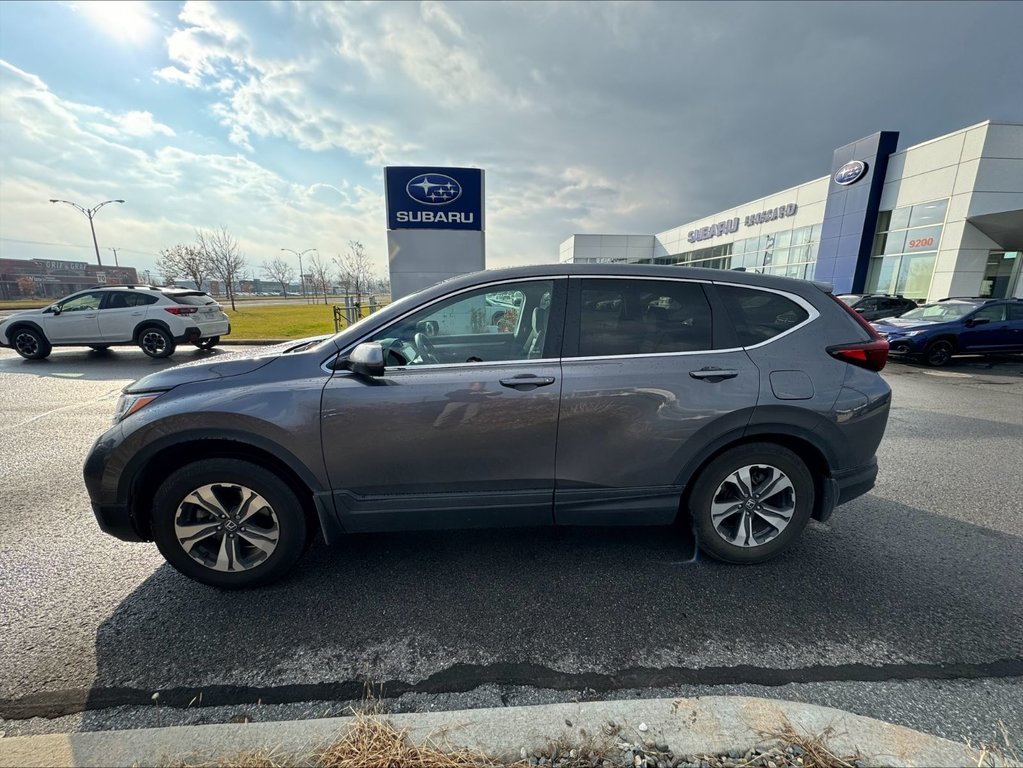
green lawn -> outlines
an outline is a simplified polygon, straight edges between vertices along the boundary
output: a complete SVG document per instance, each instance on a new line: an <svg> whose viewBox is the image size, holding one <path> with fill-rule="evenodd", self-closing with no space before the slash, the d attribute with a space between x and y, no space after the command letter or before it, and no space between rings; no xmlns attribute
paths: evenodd
<svg viewBox="0 0 1023 768"><path fill-rule="evenodd" d="M245 307L239 306L237 310L231 310L229 304L224 310L230 318L232 330L229 339L294 339L334 332L333 311L332 306L321 304L308 305L304 304L277 306Z"/></svg>

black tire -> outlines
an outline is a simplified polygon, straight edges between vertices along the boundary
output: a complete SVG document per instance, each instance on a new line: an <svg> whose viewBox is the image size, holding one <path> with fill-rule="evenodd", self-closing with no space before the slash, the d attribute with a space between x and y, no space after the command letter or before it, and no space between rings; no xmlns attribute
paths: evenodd
<svg viewBox="0 0 1023 768"><path fill-rule="evenodd" d="M147 356L158 359L168 357L176 351L176 343L167 331L157 326L148 326L139 331L137 337L138 345Z"/></svg>
<svg viewBox="0 0 1023 768"><path fill-rule="evenodd" d="M52 350L52 346L41 332L31 327L23 326L16 328L10 332L9 338L12 346L19 355L25 359L32 360L39 360L48 357Z"/></svg>
<svg viewBox="0 0 1023 768"><path fill-rule="evenodd" d="M773 443L750 443L727 450L708 464L699 474L689 497L689 508L701 551L717 559L730 563L749 564L764 562L777 556L786 550L796 541L810 518L814 505L814 481L807 466L793 451ZM743 467L760 466L751 472L753 492L767 490L767 494L755 498L750 509L748 498L744 503L742 494L730 495L740 487L729 478ZM792 507L788 520L778 533L765 519L781 520L772 513L761 511L757 503L769 501L779 506ZM772 475L765 467L784 474L791 483L791 494L784 490L777 496L770 490ZM720 516L716 528L711 509L716 496L718 504L727 504L740 507L736 512ZM725 534L730 532L753 544L746 546L726 541ZM750 526L740 529L747 519L751 521ZM756 543L759 536L763 543ZM718 526L725 532L719 533Z"/></svg>
<svg viewBox="0 0 1023 768"><path fill-rule="evenodd" d="M193 344L200 349L209 349L218 344L220 340L220 336L214 336L200 339Z"/></svg>
<svg viewBox="0 0 1023 768"><path fill-rule="evenodd" d="M99 352L103 352L109 350L109 345L99 344L97 345L89 345L90 349Z"/></svg>
<svg viewBox="0 0 1023 768"><path fill-rule="evenodd" d="M945 365L950 361L954 352L954 346L949 340L940 339L931 343L926 349L924 355L924 360L929 366L938 367Z"/></svg>
<svg viewBox="0 0 1023 768"><path fill-rule="evenodd" d="M275 474L258 465L235 459L214 459L190 464L176 471L160 486L153 501L152 524L154 538L162 555L179 572L201 583L224 589L241 589L265 585L280 579L293 567L305 549L308 538L306 520L301 503L289 486ZM243 557L259 557L261 550L247 542L241 531L246 530L237 517L231 518L232 499L242 499L248 489L264 499L269 513L262 512L252 517L276 521L276 539L273 551L253 564L242 564ZM224 525L236 523L238 534L210 533L206 539L198 538L193 548L194 556L188 553L176 534L175 523L214 526L217 518L205 508L187 501L195 490L214 485L220 493L221 505L229 514ZM228 558L227 567L242 565L240 569L219 571L213 557L229 545L234 546L235 559ZM269 542L271 538L261 537L262 541ZM207 563L198 562L204 556Z"/></svg>

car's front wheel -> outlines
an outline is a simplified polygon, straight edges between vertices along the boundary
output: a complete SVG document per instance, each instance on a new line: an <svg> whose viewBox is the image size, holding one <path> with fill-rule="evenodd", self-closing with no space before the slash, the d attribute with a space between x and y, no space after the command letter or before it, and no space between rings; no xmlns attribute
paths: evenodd
<svg viewBox="0 0 1023 768"><path fill-rule="evenodd" d="M11 343L16 352L23 358L31 360L45 359L51 352L52 347L43 334L32 328L25 327L14 330L11 336Z"/></svg>
<svg viewBox="0 0 1023 768"><path fill-rule="evenodd" d="M945 365L951 360L954 350L952 343L946 340L938 340L929 345L924 354L924 359L928 365L938 367Z"/></svg>
<svg viewBox="0 0 1023 768"><path fill-rule="evenodd" d="M188 465L174 472L159 488L153 501L153 534L160 552L172 566L188 577L209 585L229 589L259 586L278 580L290 570L303 552L307 534L305 516L300 500L283 480L260 466L236 459L214 459Z"/></svg>
<svg viewBox="0 0 1023 768"><path fill-rule="evenodd" d="M814 483L806 464L791 450L772 443L750 443L725 451L704 468L695 482L689 501L700 548L714 558L733 563L759 563L779 555L795 542L810 518L814 503Z"/></svg>
<svg viewBox="0 0 1023 768"><path fill-rule="evenodd" d="M164 358L173 354L176 348L176 343L166 330L153 326L142 329L138 336L138 345L146 355L153 358Z"/></svg>

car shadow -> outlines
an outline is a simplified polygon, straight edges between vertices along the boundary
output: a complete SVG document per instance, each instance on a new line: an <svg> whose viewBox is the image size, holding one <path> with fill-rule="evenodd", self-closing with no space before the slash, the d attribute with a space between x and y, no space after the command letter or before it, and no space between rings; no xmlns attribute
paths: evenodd
<svg viewBox="0 0 1023 768"><path fill-rule="evenodd" d="M383 693L467 691L487 683L596 691L693 683L874 679L880 674L928 676L913 665L970 665L1023 655L1023 570L1007 566L1023 558L1023 539L869 495L840 508L829 524L812 523L794 549L763 565L743 567L692 558L693 540L683 529L533 529L354 535L335 547L314 546L288 580L257 591L228 592L200 586L163 565L126 598L96 632L96 677L83 705L90 710L121 704L151 705L159 691L159 705L177 707L359 698L366 680L383 685Z"/></svg>
<svg viewBox="0 0 1023 768"><path fill-rule="evenodd" d="M989 375L1023 376L1023 354L1006 353L997 355L953 357L946 365L937 367L928 365L921 360L910 358L889 358L889 366L895 368L904 367L905 369L938 373L947 372L975 373Z"/></svg>
<svg viewBox="0 0 1023 768"><path fill-rule="evenodd" d="M216 357L231 352L234 348L215 348L207 350L181 346L172 357L159 359L150 358L134 347L112 348L100 351L83 348L56 349L49 357L41 360L26 360L7 349L0 353L0 374L8 374L90 380L95 381L137 379L154 372L178 365Z"/></svg>

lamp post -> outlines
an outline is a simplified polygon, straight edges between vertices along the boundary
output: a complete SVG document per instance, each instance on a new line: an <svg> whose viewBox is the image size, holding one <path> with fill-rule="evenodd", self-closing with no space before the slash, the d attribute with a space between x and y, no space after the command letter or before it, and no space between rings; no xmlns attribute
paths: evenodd
<svg viewBox="0 0 1023 768"><path fill-rule="evenodd" d="M101 208L110 203L118 203L122 204L126 201L122 199L104 201L91 208L86 208L72 201L54 199L50 199L49 202L54 203L62 203L70 205L87 217L89 221L98 265L102 267L102 263L98 246L93 220L95 215Z"/></svg>
<svg viewBox="0 0 1023 768"><path fill-rule="evenodd" d="M119 268L119 264L117 254L117 248L112 248L112 247L108 249L113 252L115 261L115 266Z"/></svg>
<svg viewBox="0 0 1023 768"><path fill-rule="evenodd" d="M318 252L316 248L309 248L301 252L299 252L286 248L281 248L281 252L288 252L298 257L300 269L300 280L303 299L307 302L304 278L304 272L302 262L302 256L309 252Z"/></svg>

